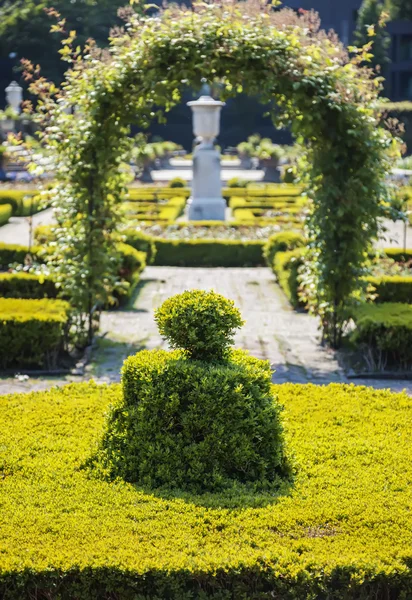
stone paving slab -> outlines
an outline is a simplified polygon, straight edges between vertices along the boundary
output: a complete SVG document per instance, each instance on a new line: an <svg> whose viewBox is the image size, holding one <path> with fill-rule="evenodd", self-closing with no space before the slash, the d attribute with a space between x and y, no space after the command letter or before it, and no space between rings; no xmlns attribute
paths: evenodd
<svg viewBox="0 0 412 600"><path fill-rule="evenodd" d="M12 217L7 224L0 227L0 242L11 244L16 244L28 246L30 245L30 228L29 217ZM38 213L32 216L32 229L34 234L35 228L41 225L48 225L54 223L53 213L53 209L49 208Z"/></svg>

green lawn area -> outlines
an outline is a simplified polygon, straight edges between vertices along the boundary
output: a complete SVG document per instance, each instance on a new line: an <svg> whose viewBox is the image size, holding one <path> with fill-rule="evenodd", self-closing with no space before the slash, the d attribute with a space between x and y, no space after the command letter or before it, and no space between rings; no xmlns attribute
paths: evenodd
<svg viewBox="0 0 412 600"><path fill-rule="evenodd" d="M201 499L162 498L140 491L122 481L111 483L94 479L81 466L90 455L102 429L106 408L121 392L120 385L77 384L45 392L0 397L0 596L6 599L37 598L68 599L111 598L118 599L270 598L287 599L412 598L412 445L412 397L368 388L333 384L326 387L288 384L274 387L285 407L284 416L288 444L298 468L294 488L264 507L239 506L231 509L202 506Z"/></svg>

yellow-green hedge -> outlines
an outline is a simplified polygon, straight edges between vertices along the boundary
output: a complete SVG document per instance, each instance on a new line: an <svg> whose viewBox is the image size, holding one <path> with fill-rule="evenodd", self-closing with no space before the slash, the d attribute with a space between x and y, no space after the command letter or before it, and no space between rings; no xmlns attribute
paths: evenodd
<svg viewBox="0 0 412 600"><path fill-rule="evenodd" d="M92 478L83 467L102 431L105 410L119 399L120 386L99 386L93 383L72 385L50 391L0 397L0 524L1 530L0 597L10 600L49 598L53 600L93 600L100 598L122 600L259 600L407 600L412 597L412 515L410 437L412 422L412 400L408 395L338 384L323 386L289 384L275 387L284 410L288 443L295 456L297 475L295 486L283 495L256 508L252 498L233 498L234 508L218 508L220 496L198 497L161 497L122 482L110 483Z"/></svg>
<svg viewBox="0 0 412 600"><path fill-rule="evenodd" d="M42 199L39 193L35 190L11 190L0 191L0 206L3 205L10 204L12 208L12 214L15 216L29 216L39 211L42 204Z"/></svg>
<svg viewBox="0 0 412 600"><path fill-rule="evenodd" d="M9 204L2 204L4 205L0 205L0 226L5 225L9 220L12 215L12 206Z"/></svg>
<svg viewBox="0 0 412 600"><path fill-rule="evenodd" d="M123 209L129 220L156 221L166 221L173 222L182 214L186 205L186 199L183 197L173 197L165 204L159 204L147 202L125 202L123 205Z"/></svg>
<svg viewBox="0 0 412 600"><path fill-rule="evenodd" d="M57 357L62 345L69 312L69 304L61 300L0 298L0 368L23 367L43 367L52 368L56 366Z"/></svg>

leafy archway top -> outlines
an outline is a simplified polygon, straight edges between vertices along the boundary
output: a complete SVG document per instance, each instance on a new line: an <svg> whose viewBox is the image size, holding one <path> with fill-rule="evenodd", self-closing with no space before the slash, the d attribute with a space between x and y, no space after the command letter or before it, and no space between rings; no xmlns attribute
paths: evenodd
<svg viewBox="0 0 412 600"><path fill-rule="evenodd" d="M80 311L89 309L96 299L104 301L113 285L113 259L107 248L115 238L119 202L125 190L121 165L129 151L128 133L131 122L146 124L178 103L183 85L197 85L204 76L223 83L225 97L241 92L259 95L263 102L275 101L278 110L273 116L276 125L289 125L298 138L305 139L309 160L308 181L314 208L307 224L311 251L306 276L308 290L314 290L315 304L322 317L325 332L337 344L346 313L364 266L365 252L377 234L381 203L386 194L384 178L390 167L390 149L395 148L391 135L381 128L378 105L379 81L360 63L367 58L365 49L351 59L336 37L320 30L317 16L311 11L298 16L289 9L277 11L258 0L196 3L193 9L171 7L152 17L138 16L131 8L124 11L127 21L124 29L113 31L109 50L99 50L92 42L83 52L75 47L74 32L63 42L62 55L72 63L60 92L40 79L31 88L43 97L39 109L46 124L44 140L56 158L56 206L60 227L55 234L62 239L66 259L56 258L58 277Z"/></svg>

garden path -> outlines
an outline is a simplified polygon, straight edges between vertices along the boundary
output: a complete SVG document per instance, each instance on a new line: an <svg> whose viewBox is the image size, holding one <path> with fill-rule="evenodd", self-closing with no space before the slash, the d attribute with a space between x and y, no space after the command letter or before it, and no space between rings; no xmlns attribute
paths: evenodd
<svg viewBox="0 0 412 600"><path fill-rule="evenodd" d="M292 310L270 271L265 268L198 268L148 267L143 274L139 288L128 306L121 310L104 312L101 321L101 334L97 340L92 359L83 376L45 377L36 379L12 378L0 379L0 394L41 389L76 381L94 379L100 382L119 382L121 365L126 357L144 348L149 349L167 346L157 332L153 311L167 298L188 288L213 289L224 295L233 299L241 311L246 323L236 337L235 345L249 350L253 355L269 360L275 370L273 380L278 383L289 382L303 383L310 382L318 384L347 381L337 362L333 352L320 346L317 319L303 312L296 312ZM355 383L399 391L405 389L412 395L412 381L355 380Z"/></svg>
<svg viewBox="0 0 412 600"><path fill-rule="evenodd" d="M16 244L28 246L30 245L30 225L28 217L11 217L9 223L0 227L0 242L11 244ZM48 225L54 223L53 213L53 209L51 207L32 216L32 230L34 234L35 228L41 225Z"/></svg>

